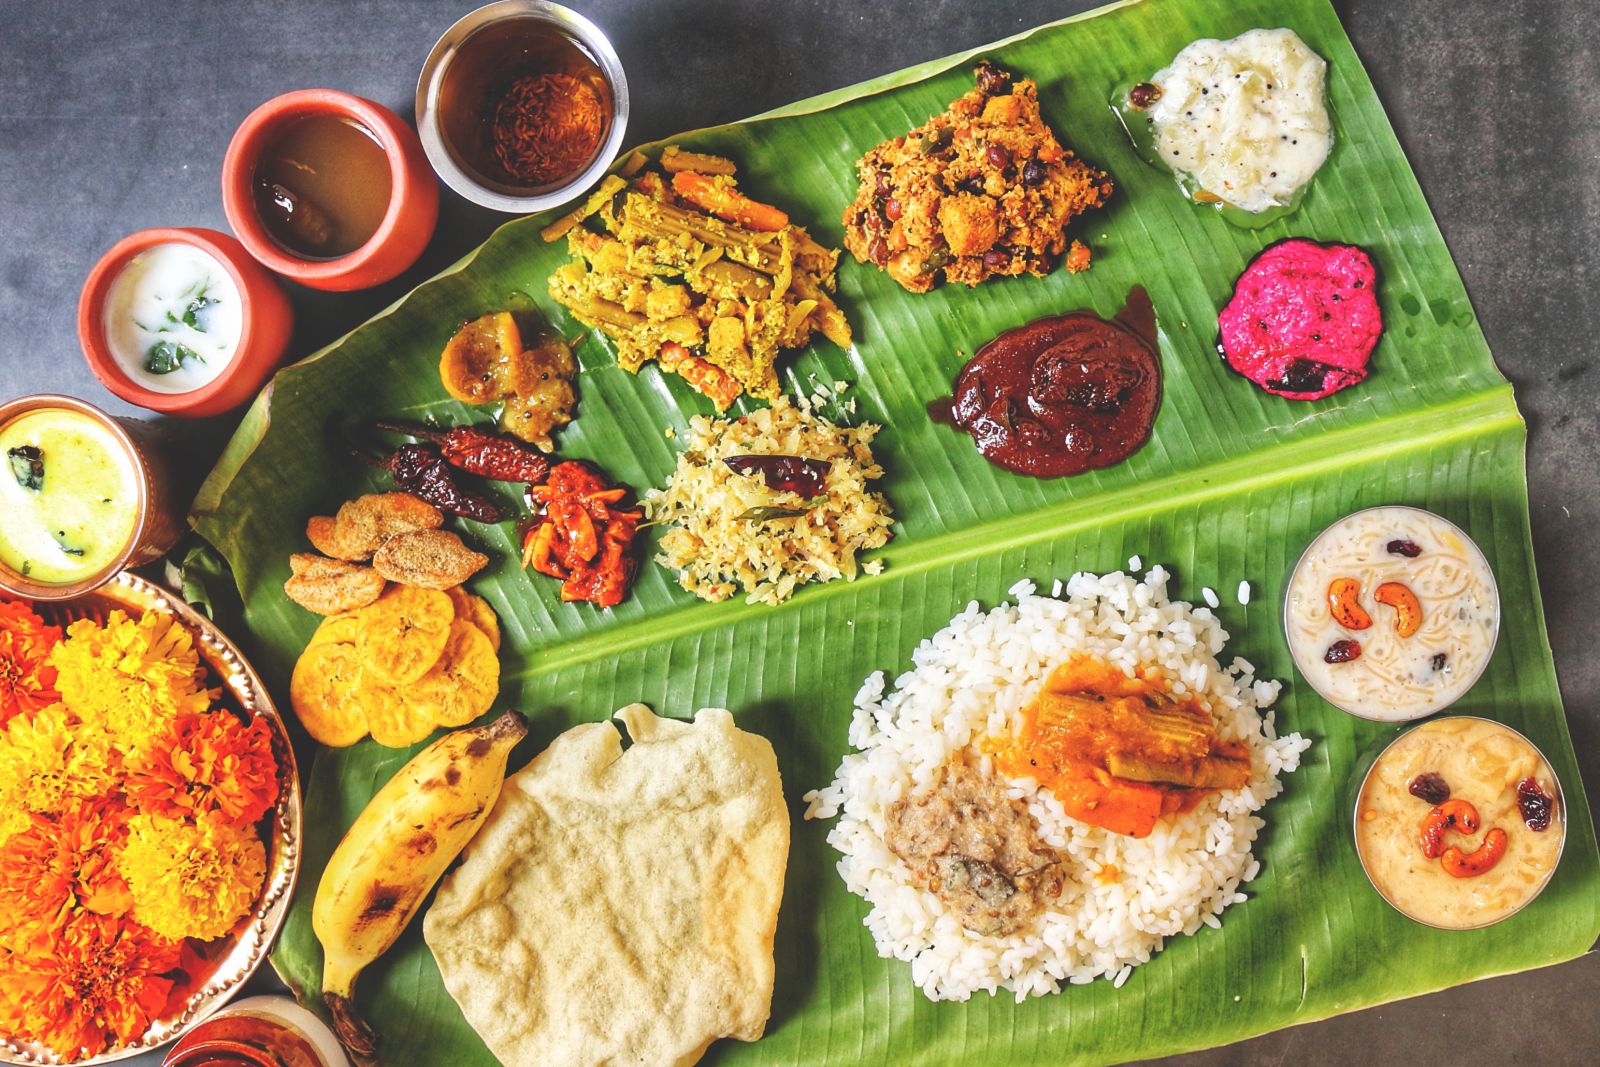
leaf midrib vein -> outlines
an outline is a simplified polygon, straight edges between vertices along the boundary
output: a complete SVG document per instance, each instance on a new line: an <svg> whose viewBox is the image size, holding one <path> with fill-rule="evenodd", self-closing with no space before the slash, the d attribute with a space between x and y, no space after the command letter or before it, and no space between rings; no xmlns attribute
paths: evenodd
<svg viewBox="0 0 1600 1067"><path fill-rule="evenodd" d="M1188 471L1172 473L1099 494L1063 501L908 543L893 543L874 557L885 562L884 574L803 589L796 597L776 606L729 601L718 604L694 603L533 653L527 666L511 675L524 680L551 674L626 651L669 642L689 634L731 626L753 618L770 618L870 584L900 581L932 570L1159 511L1168 511L1218 498L1243 496L1272 485L1405 452L1421 451L1463 437L1480 436L1497 427L1522 424L1509 384L1502 384L1420 410L1406 411L1283 444L1271 440L1239 456ZM1403 437L1383 432L1404 422Z"/></svg>

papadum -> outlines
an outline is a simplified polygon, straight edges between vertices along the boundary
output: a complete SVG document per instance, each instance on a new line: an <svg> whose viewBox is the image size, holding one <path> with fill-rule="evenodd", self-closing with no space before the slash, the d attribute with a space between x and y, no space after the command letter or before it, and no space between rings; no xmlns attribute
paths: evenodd
<svg viewBox="0 0 1600 1067"><path fill-rule="evenodd" d="M719 1036L756 1041L770 1014L774 975L773 944L791 833L774 752L767 739L737 729L728 710L704 709L690 722L659 718L637 703L617 712L634 741L625 752L618 729L608 722L574 726L507 782L494 809L424 918L424 933L449 991L481 1038L506 1067L555 1067L602 1064L693 1064Z"/></svg>

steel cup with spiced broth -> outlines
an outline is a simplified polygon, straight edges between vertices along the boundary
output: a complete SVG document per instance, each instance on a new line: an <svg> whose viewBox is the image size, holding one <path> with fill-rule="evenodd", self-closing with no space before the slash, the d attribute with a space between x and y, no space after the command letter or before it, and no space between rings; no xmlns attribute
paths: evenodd
<svg viewBox="0 0 1600 1067"><path fill-rule="evenodd" d="M584 17L562 6L540 0L499 0L464 16L447 30L428 55L419 77L416 99L419 132L430 163L452 190L480 205L511 213L531 213L570 201L598 180L620 150L628 116L628 87L619 59L603 33Z"/></svg>
<svg viewBox="0 0 1600 1067"><path fill-rule="evenodd" d="M184 528L182 510L159 438L150 424L111 416L81 399L41 393L0 404L0 541L0 591L34 600L56 601L74 598L101 586L124 569L155 560L176 544Z"/></svg>

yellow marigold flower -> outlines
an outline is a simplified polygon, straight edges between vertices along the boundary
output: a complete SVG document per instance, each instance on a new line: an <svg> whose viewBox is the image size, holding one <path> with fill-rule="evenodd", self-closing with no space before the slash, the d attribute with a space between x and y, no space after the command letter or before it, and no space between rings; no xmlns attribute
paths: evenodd
<svg viewBox="0 0 1600 1067"><path fill-rule="evenodd" d="M180 714L205 712L217 693L204 689L204 672L190 634L173 616L149 610L136 622L119 610L111 612L103 626L89 619L76 621L67 628L67 639L53 649L50 661L57 672L56 686L64 703L85 723L104 732L108 743L123 754L145 749Z"/></svg>
<svg viewBox="0 0 1600 1067"><path fill-rule="evenodd" d="M63 704L56 703L31 715L15 715L0 732L0 808L51 815L59 814L71 798L93 798L113 789L112 753L79 724ZM19 828L14 819L0 818L0 839Z"/></svg>
<svg viewBox="0 0 1600 1067"><path fill-rule="evenodd" d="M191 820L140 813L128 821L128 837L118 864L134 901L133 919L163 936L175 939L190 937L207 941L225 935L251 907L265 877L265 848L251 828L232 828L213 813Z"/></svg>

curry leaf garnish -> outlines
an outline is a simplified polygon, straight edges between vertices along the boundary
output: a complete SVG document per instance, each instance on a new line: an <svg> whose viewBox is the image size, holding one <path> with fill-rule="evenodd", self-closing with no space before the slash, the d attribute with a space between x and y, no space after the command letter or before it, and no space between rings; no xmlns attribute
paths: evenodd
<svg viewBox="0 0 1600 1067"><path fill-rule="evenodd" d="M735 521L755 521L760 522L772 520L795 518L805 515L810 508L798 508L778 506L757 506L748 509L737 517Z"/></svg>
<svg viewBox="0 0 1600 1067"><path fill-rule="evenodd" d="M42 491L45 471L42 452L38 447L30 445L21 445L7 450L7 457L13 477L23 489L37 492Z"/></svg>
<svg viewBox="0 0 1600 1067"><path fill-rule="evenodd" d="M204 364L204 358L187 346L171 341L161 341L152 345L148 351L144 369L153 374L167 374L179 370L185 360L193 359Z"/></svg>

